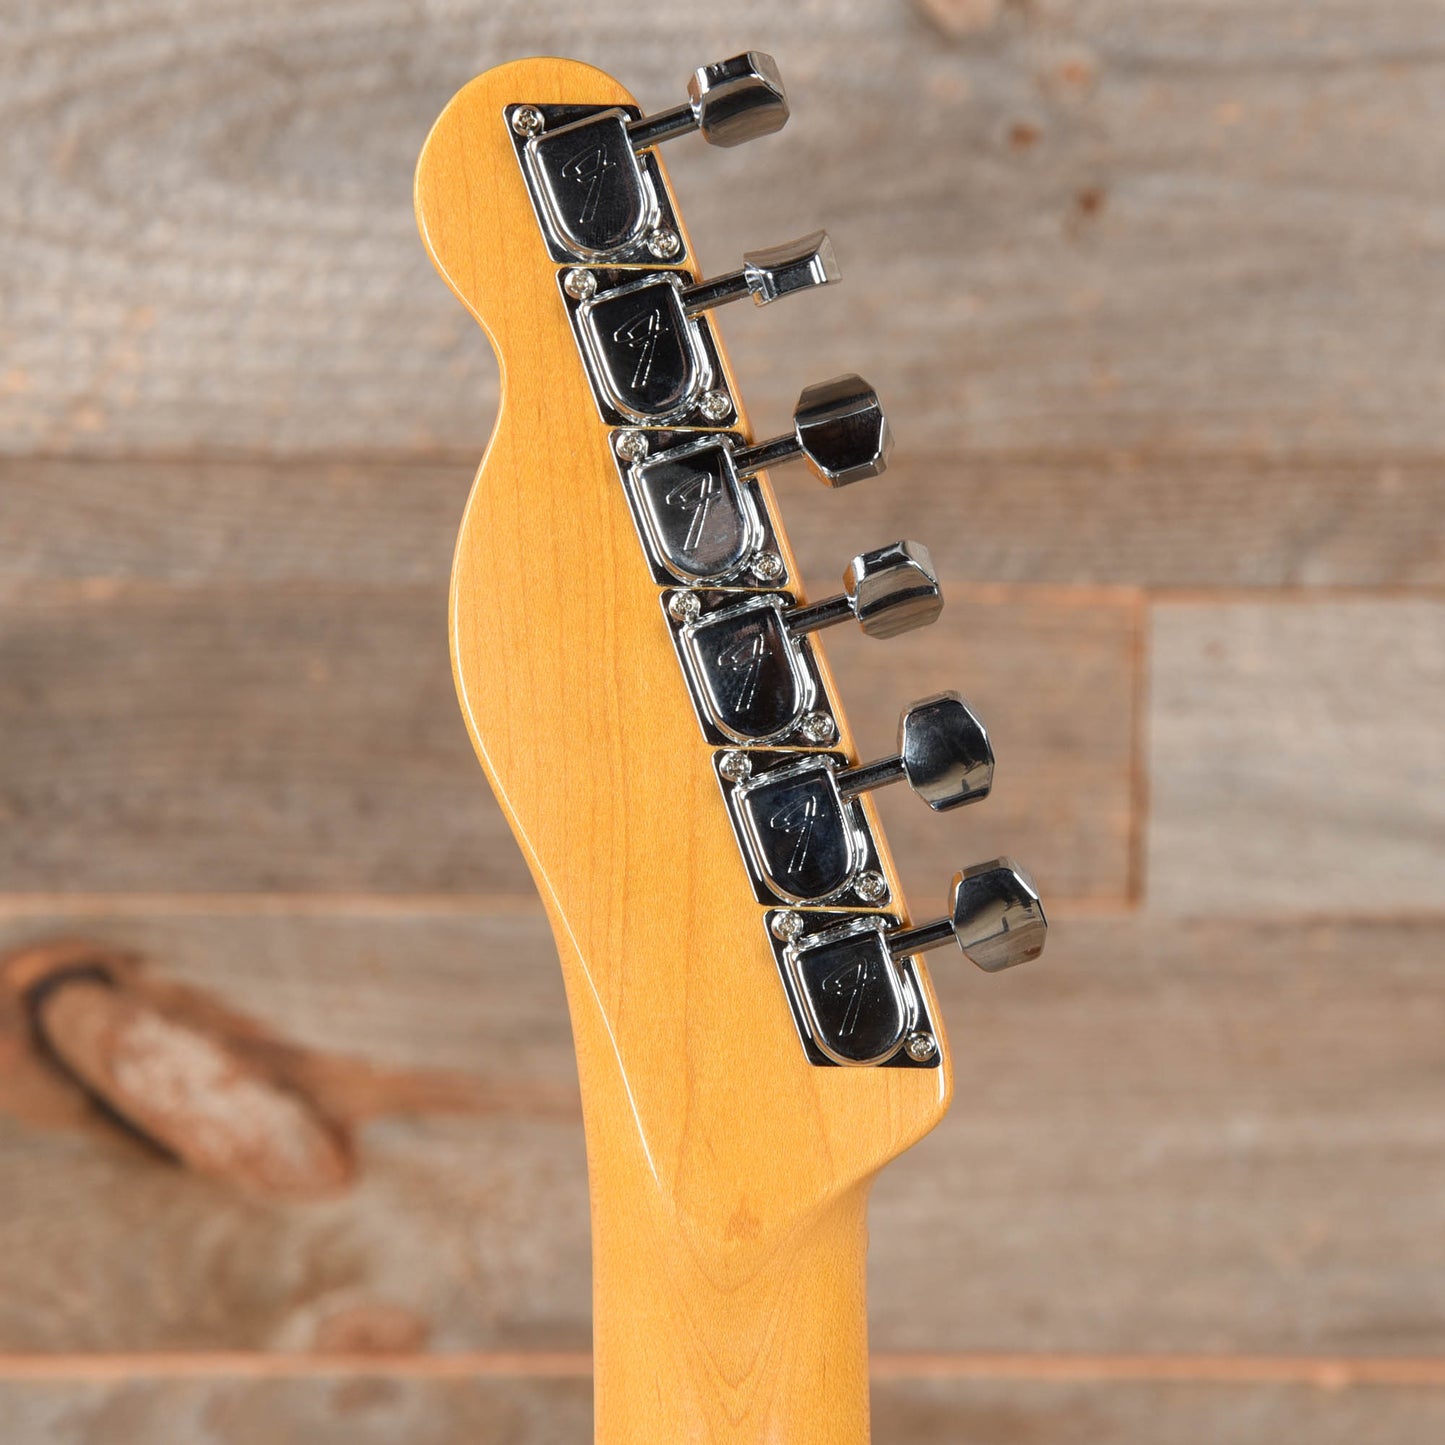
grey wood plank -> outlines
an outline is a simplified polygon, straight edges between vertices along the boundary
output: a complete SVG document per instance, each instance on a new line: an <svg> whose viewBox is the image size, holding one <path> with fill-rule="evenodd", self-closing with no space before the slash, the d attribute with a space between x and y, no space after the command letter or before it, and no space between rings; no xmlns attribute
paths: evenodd
<svg viewBox="0 0 1445 1445"><path fill-rule="evenodd" d="M527 871L471 752L454 698L446 647L445 575L424 585L334 580L184 581L171 585L102 579L18 585L0 616L0 710L7 738L0 765L0 891L339 891L530 893ZM999 701L999 723L1021 762L991 809L991 840L1025 855L1058 897L1117 900L1126 894L1130 764L1119 717L1133 688L1128 609L1016 604L984 598L933 629L927 666L967 679L981 707ZM917 650L871 646L848 665L842 686L845 704L877 697L889 711L924 687L929 671ZM934 896L940 873L932 830L909 808L897 833L907 882ZM1082 710L1076 690L1083 682L1098 693ZM885 717L873 742L887 745L893 724ZM989 637L980 648L959 623Z"/></svg>
<svg viewBox="0 0 1445 1445"><path fill-rule="evenodd" d="M784 521L796 549L814 575L829 574L845 558L888 537L915 535L925 540L946 576L964 581L1185 587L1439 586L1445 582L1445 465L1415 458L1355 460L1109 453L1058 457L920 453L904 440L885 479L837 491L817 488L792 469L775 469ZM179 582L329 580L424 583L445 576L475 457L442 462L192 459L77 460L0 457L0 509L9 543L0 559L0 582L59 577L147 577Z"/></svg>
<svg viewBox="0 0 1445 1445"><path fill-rule="evenodd" d="M311 1379L257 1379L3 1382L0 1394L10 1445L127 1445L140 1438L154 1445L250 1445L260 1439L279 1445L455 1445L581 1445L591 1438L591 1381L526 1379L432 1380L367 1376L328 1376L324 1372ZM1302 1386L1129 1384L969 1380L880 1382L873 1387L873 1437L882 1445L907 1441L917 1445L1089 1445L1106 1439L1116 1445L1268 1445L1308 1441L1313 1445L1418 1445L1445 1430L1445 1392L1429 1388L1362 1388L1333 1393Z"/></svg>
<svg viewBox="0 0 1445 1445"><path fill-rule="evenodd" d="M1150 907L1172 913L1272 910L1373 913L1445 909L1445 622L1445 604L1436 599L1358 599L1273 604L1165 604L1154 609L1151 663L1148 895Z"/></svg>
<svg viewBox="0 0 1445 1445"><path fill-rule="evenodd" d="M637 30L621 0L580 11L566 0L401 12L379 0L332 8L187 6L135 0L84 16L33 0L13 7L0 80L5 358L0 400L0 446L11 452L216 449L481 452L496 373L482 340L422 259L410 216L410 173L422 136L447 97L479 69L511 55L571 50L625 77L650 106L674 102L690 65L766 38L793 82L796 117L781 139L717 155L684 141L672 157L687 216L711 267L725 267L741 248L829 224L851 278L848 292L726 322L754 407L774 421L806 378L862 366L892 399L903 436L931 454L1156 447L1255 454L1440 452L1438 333L1422 300L1437 294L1444 52L1434 0L1269 0L1244 10L1220 0L1101 0L1075 7L982 6L982 28L938 22L939 7L834 3L823 27L808 8L679 0Z"/></svg>
<svg viewBox="0 0 1445 1445"><path fill-rule="evenodd" d="M1441 1242L1445 1237L1445 989L1441 923L1061 921L1040 963L992 980L940 957L934 972L957 1063L958 1101L942 1127L882 1174L872 1208L870 1310L878 1350L1445 1354ZM314 1349L379 1336L413 1349L585 1349L590 1338L586 1182L571 1049L551 939L539 915L225 914L12 918L0 932L0 946L78 931L147 953L155 976L255 1019L250 1056L297 1079L349 1127L359 1167L353 1186L304 1206L230 1189L174 1166L92 1114L34 1053L11 996L0 997L0 1350Z"/></svg>

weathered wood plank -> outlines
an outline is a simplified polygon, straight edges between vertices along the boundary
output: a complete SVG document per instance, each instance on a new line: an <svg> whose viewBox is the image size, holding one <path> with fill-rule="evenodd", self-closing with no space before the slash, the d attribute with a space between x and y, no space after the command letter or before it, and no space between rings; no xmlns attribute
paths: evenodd
<svg viewBox="0 0 1445 1445"><path fill-rule="evenodd" d="M1233 913L1264 909L1383 914L1445 907L1445 601L1407 599L1166 605L1154 609L1151 664L1148 898L1162 912Z"/></svg>
<svg viewBox="0 0 1445 1445"><path fill-rule="evenodd" d="M766 312L726 320L758 419L775 420L807 377L861 365L883 389L910 444L933 453L1137 448L1338 455L1441 450L1438 328L1426 325L1420 302L1438 289L1445 52L1434 0L1270 0L1245 8L1218 0L1106 0L1075 7L966 6L982 25L939 19L948 7L834 3L823 28L806 6L671 4L639 32L616 5L580 17L572 2L398 12L379 0L331 8L189 4L183 25L157 0L133 0L86 17L40 3L11 7L0 106L4 162L0 446L9 451L482 449L495 375L483 341L426 267L410 217L410 174L422 136L448 96L475 72L501 58L561 46L625 77L649 105L675 102L689 64L767 38L794 84L796 118L778 141L719 154L685 141L672 154L692 229L714 269L746 247L826 222L852 278L848 292L799 303L787 325Z"/></svg>
<svg viewBox="0 0 1445 1445"><path fill-rule="evenodd" d="M1445 1235L1445 981L1439 968L1445 925L1133 921L1061 922L1041 963L994 980L942 958L934 970L957 1056L960 1098L945 1125L883 1174L872 1206L871 1313L877 1349L1445 1354L1439 1242ZM0 929L0 945L77 930L150 953L157 974L221 1000L316 1056L301 1078L325 1083L330 1115L350 1122L359 1172L353 1188L303 1206L238 1192L175 1167L95 1118L33 1056L12 1003L0 1022L0 1350L315 1349L381 1337L407 1348L586 1349L589 1317L585 1169L561 986L543 920L528 913L479 917L353 916L27 918Z"/></svg>
<svg viewBox="0 0 1445 1445"><path fill-rule="evenodd" d="M140 1438L152 1445L250 1445L260 1439L280 1445L450 1445L462 1439L478 1445L580 1445L591 1432L591 1381L488 1378L474 1381L325 1375L314 1378L278 1380L7 1381L0 1385L0 1409L7 1421L7 1445L128 1445ZM1078 1384L971 1380L878 1382L873 1391L874 1436L881 1442L908 1441L915 1445L1095 1445L1102 1439L1118 1445L1269 1445L1306 1440L1313 1445L1416 1445L1445 1431L1445 1391L1428 1388L1359 1388L1340 1392L1266 1385Z"/></svg>
<svg viewBox="0 0 1445 1445"><path fill-rule="evenodd" d="M1143 587L1438 586L1445 582L1445 465L1415 459L1282 461L1234 456L1098 454L1064 458L921 454L904 440L883 481L833 492L818 488L789 468L776 471L786 525L799 554L818 576L884 537L919 535L948 577L975 582L1138 585ZM423 583L445 576L475 457L448 462L75 460L0 457L0 503L9 545L0 557L0 582L59 577L148 577L177 582L335 580Z"/></svg>
<svg viewBox="0 0 1445 1445"><path fill-rule="evenodd" d="M6 748L0 756L0 890L287 891L530 893L525 867L471 753L455 703L446 648L444 576L424 585L297 581L159 586L145 581L24 584L12 593L0 624L0 712L6 717ZM930 686L933 674L964 679L1017 761L990 812L988 840L1025 856L1057 898L1117 900L1126 895L1129 792L1127 702L1132 690L1131 613L1124 607L1031 604L982 596L933 627L927 650L870 646L854 662L846 641L845 702L877 700L887 713ZM903 812L898 833L906 882L931 899L941 876L931 815ZM893 726L887 717L869 733L886 746ZM1075 689L1083 681L1095 695L1082 705Z"/></svg>

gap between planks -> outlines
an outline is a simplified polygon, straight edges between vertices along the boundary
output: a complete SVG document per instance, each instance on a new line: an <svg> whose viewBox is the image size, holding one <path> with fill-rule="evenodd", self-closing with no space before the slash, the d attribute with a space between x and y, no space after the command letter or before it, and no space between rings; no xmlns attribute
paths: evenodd
<svg viewBox="0 0 1445 1445"><path fill-rule="evenodd" d="M1043 1383L1301 1384L1331 1391L1366 1386L1445 1386L1445 1357L1305 1356L1273 1355L926 1352L880 1352L873 1355L869 1371L876 1380L1013 1380ZM343 1376L427 1380L482 1378L585 1378L591 1375L591 1354L583 1351L482 1351L429 1354L285 1354L239 1351L0 1355L0 1380L21 1382L223 1378L306 1379Z"/></svg>

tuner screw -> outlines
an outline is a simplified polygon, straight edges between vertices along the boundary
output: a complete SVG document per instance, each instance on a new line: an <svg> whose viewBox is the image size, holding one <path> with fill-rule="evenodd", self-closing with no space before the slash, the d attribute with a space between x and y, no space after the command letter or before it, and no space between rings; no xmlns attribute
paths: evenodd
<svg viewBox="0 0 1445 1445"><path fill-rule="evenodd" d="M806 741L820 745L832 742L837 734L832 719L826 713L815 711L805 714L798 725L799 729Z"/></svg>
<svg viewBox="0 0 1445 1445"><path fill-rule="evenodd" d="M563 283L565 291L575 300L586 301L596 293L597 283L595 275L589 270L582 268L573 268L566 273Z"/></svg>
<svg viewBox="0 0 1445 1445"><path fill-rule="evenodd" d="M882 874L876 871L869 870L861 873L854 885L857 895L866 903L878 903L887 897L888 885Z"/></svg>
<svg viewBox="0 0 1445 1445"><path fill-rule="evenodd" d="M938 1051L937 1041L932 1034L920 1030L910 1034L905 1043L905 1051L914 1062L925 1063L934 1058Z"/></svg>
<svg viewBox="0 0 1445 1445"><path fill-rule="evenodd" d="M523 137L530 137L542 132L546 121L538 108L523 105L514 111L510 125L516 134Z"/></svg>
<svg viewBox="0 0 1445 1445"><path fill-rule="evenodd" d="M694 593L683 591L675 591L668 600L667 607L670 616L679 623L687 623L696 619L701 613L701 603Z"/></svg>
<svg viewBox="0 0 1445 1445"><path fill-rule="evenodd" d="M646 246L651 255L662 260L670 259L676 256L681 248L681 242L677 233L668 227L660 227L653 230L647 237Z"/></svg>
<svg viewBox="0 0 1445 1445"><path fill-rule="evenodd" d="M716 423L724 422L733 414L732 400L725 391L711 390L702 397L698 408L706 420Z"/></svg>
<svg viewBox="0 0 1445 1445"><path fill-rule="evenodd" d="M645 433L635 430L627 430L618 433L614 442L614 447L618 456L626 461L638 461L648 454L649 442Z"/></svg>
<svg viewBox="0 0 1445 1445"><path fill-rule="evenodd" d="M751 570L756 578L765 583L776 583L785 576L785 567L780 557L774 552L762 552L755 557L751 564Z"/></svg>
<svg viewBox="0 0 1445 1445"><path fill-rule="evenodd" d="M724 779L731 782L739 782L750 776L752 769L751 761L745 753L737 751L730 751L723 754L719 761L719 772Z"/></svg>
<svg viewBox="0 0 1445 1445"><path fill-rule="evenodd" d="M795 939L803 932L804 922L802 915L796 912L779 910L772 913L769 923L770 932L781 941L790 941Z"/></svg>

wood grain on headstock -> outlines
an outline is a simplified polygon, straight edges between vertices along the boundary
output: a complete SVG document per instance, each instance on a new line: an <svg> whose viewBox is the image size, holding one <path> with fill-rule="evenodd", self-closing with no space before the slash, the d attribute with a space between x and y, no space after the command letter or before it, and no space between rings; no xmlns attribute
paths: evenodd
<svg viewBox="0 0 1445 1445"><path fill-rule="evenodd" d="M572 1016L586 1121L593 1217L597 1439L609 1445L674 1445L689 1441L846 1445L868 1439L864 1298L865 1196L873 1174L939 1120L952 1087L946 1048L941 1070L815 1068L806 1061L659 606L568 322L502 114L505 104L632 104L632 98L607 76L581 63L532 59L492 70L463 89L439 118L418 163L416 198L420 229L439 271L490 335L502 369L502 409L463 519L452 580L451 633L455 680L471 737L530 865L556 935Z"/></svg>

